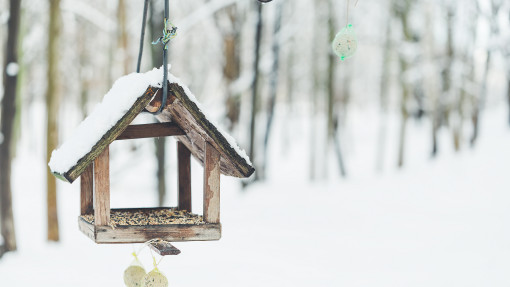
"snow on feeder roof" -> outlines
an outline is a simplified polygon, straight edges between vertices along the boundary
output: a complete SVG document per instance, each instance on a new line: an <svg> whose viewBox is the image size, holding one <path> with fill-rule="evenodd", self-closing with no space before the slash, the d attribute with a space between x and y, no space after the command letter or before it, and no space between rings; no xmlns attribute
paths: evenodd
<svg viewBox="0 0 510 287"><path fill-rule="evenodd" d="M145 125L135 126L128 126L139 113L145 110L155 112L161 105L161 90L162 68L156 69L145 73L133 73L119 78L93 111L77 128L72 136L57 149L53 151L49 164L51 171L59 178L68 182L72 182L82 174L90 163L111 143L117 139L129 139L128 134L134 130L143 130ZM204 145L207 141L220 153L221 157L220 169L222 174L238 177L248 177L255 171L245 151L240 148L232 137L212 123L204 114L199 103L191 92L178 78L169 73L168 82L168 98L162 113L155 117L162 123L168 123L160 127L168 129L181 130L181 134L171 133L189 149L195 158L204 164Z"/></svg>

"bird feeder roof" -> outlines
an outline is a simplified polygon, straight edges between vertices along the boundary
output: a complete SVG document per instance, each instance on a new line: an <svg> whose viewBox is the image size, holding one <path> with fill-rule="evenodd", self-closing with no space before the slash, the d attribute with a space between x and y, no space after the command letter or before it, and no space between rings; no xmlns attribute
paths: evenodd
<svg viewBox="0 0 510 287"><path fill-rule="evenodd" d="M57 149L53 151L49 166L54 175L65 181L73 182L103 150L123 133L136 116L145 110L155 112L162 104L161 90L162 68L143 73L133 73L118 79L114 84L112 88L94 110L77 128L72 136ZM189 89L177 78L169 73L168 82L168 98L162 111L156 118L162 123L171 122L180 127L185 132L177 137L191 152L196 159L203 165L204 161L204 146L207 141L221 154L220 170L222 174L242 178L252 176L254 169L249 158L230 135L222 130L206 117L199 103Z"/></svg>

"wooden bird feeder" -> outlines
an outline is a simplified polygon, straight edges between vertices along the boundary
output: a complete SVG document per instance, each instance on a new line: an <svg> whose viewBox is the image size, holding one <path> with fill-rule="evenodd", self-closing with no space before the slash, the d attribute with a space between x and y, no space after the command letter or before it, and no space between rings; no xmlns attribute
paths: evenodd
<svg viewBox="0 0 510 287"><path fill-rule="evenodd" d="M221 236L220 211L220 173L241 178L248 177L253 173L254 169L248 159L232 146L226 135L219 131L204 115L195 102L184 92L188 90L175 83L168 83L168 98L162 113L156 116L160 123L137 125L130 125L136 116L145 110L152 112L158 110L162 103L161 89L149 86L117 123L106 132L89 151L78 160L76 164L64 172L53 172L56 177L71 183L81 176L81 211L78 219L80 231L97 243L141 243L157 238L170 242L219 240ZM110 209L109 146L113 141L164 136L172 136L177 138L178 162L178 206L171 208ZM191 154L204 166L203 209L203 217L192 214L190 162ZM179 254L169 246L160 246L159 249L170 254ZM117 217L121 217L126 214L132 214L136 219L112 221ZM180 215L176 222L166 223L164 219L169 219L176 214ZM141 218L146 218L141 222L136 222Z"/></svg>

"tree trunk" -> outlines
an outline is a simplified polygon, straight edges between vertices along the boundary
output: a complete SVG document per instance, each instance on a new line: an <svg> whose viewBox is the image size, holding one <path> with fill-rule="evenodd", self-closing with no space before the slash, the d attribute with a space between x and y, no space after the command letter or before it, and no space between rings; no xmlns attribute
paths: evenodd
<svg viewBox="0 0 510 287"><path fill-rule="evenodd" d="M340 173L342 177L346 177L348 175L347 174L344 162L343 155L340 142L340 128L338 116L335 116L334 123L334 132L335 132L333 136L335 152L336 152Z"/></svg>
<svg viewBox="0 0 510 287"><path fill-rule="evenodd" d="M48 69L47 73L48 79L48 84L46 94L47 122L47 129L46 162L50 159L52 151L58 146L58 118L60 99L58 65L59 67L59 52L58 44L60 36L60 0L50 0L49 30L48 33L49 37L48 42ZM59 231L57 207L56 179L46 165L47 175L47 239L50 241L59 241Z"/></svg>
<svg viewBox="0 0 510 287"><path fill-rule="evenodd" d="M466 100L474 98L474 96L470 89L464 88L473 85L475 78L474 49L474 44L476 41L478 16L475 9L470 9L471 11L468 16L472 20L467 27L468 40L473 44L465 46L462 52L463 60L465 67L463 72L465 75L462 79L463 86L460 89L459 101L457 105L458 113L458 120L457 124L454 128L454 135L453 133L455 147L460 149L463 136L463 128L465 113L464 107ZM474 6L474 3L469 4Z"/></svg>
<svg viewBox="0 0 510 287"><path fill-rule="evenodd" d="M408 61L402 53L399 60L400 64L400 81L402 89L402 95L400 108L401 112L401 121L399 137L398 160L398 168L402 167L404 163L405 146L406 130L407 122L409 115L408 116L407 104L409 96L409 85L405 78L405 74L409 67ZM401 3L402 7L397 7L396 12L399 16L401 21L403 34L405 42L411 42L413 38L408 23L408 17L410 10L412 1L405 1L407 2Z"/></svg>
<svg viewBox="0 0 510 287"><path fill-rule="evenodd" d="M447 102L453 102L452 96L454 96L453 92L452 83L453 79L452 70L455 54L454 55L453 40L453 22L455 9L452 5L448 5L447 18L447 60L445 69L443 75L443 99ZM461 124L455 122L452 128L454 136L454 147L455 151L460 150L460 140L455 137L461 133L457 129ZM449 119L450 109L454 109L457 107L447 107L440 110L445 112L442 116L443 119ZM461 106L457 106L459 114Z"/></svg>
<svg viewBox="0 0 510 287"><path fill-rule="evenodd" d="M510 74L509 72L507 83L508 83L507 86L507 98L509 113L508 122L510 126Z"/></svg>
<svg viewBox="0 0 510 287"><path fill-rule="evenodd" d="M279 71L280 49L280 32L282 13L282 3L278 2L276 5L276 13L275 18L272 48L273 58L273 63L272 70L270 78L270 96L268 106L268 115L264 140L264 155L262 173L261 175L265 178L266 176L266 170L268 158L267 154L268 152L268 146L271 129L274 116L274 110L278 88Z"/></svg>
<svg viewBox="0 0 510 287"><path fill-rule="evenodd" d="M488 75L490 67L492 52L489 50L487 54L483 76L479 95L477 100L475 103L474 111L472 115L472 120L473 128L472 135L470 141L471 147L474 147L478 138L479 133L480 119L480 115L483 108L486 97L487 89L487 85Z"/></svg>
<svg viewBox="0 0 510 287"><path fill-rule="evenodd" d="M404 164L405 145L406 131L406 127L408 118L407 103L409 96L409 90L408 85L403 78L403 75L407 69L408 65L406 61L400 58L401 74L402 95L400 108L401 112L401 122L399 136L398 162L398 167L401 168Z"/></svg>
<svg viewBox="0 0 510 287"><path fill-rule="evenodd" d="M256 121L257 108L258 100L258 89L259 73L258 73L260 57L260 51L262 31L262 4L256 3L258 9L257 16L256 28L255 47L255 59L253 65L253 71L252 94L251 103L250 134L250 157L256 166L257 160L255 157L256 153L255 153ZM255 179L258 179L258 173L255 174Z"/></svg>
<svg viewBox="0 0 510 287"><path fill-rule="evenodd" d="M337 59L335 54L330 51L328 57L328 72L326 81L327 97L328 97L327 102L327 143L325 151L328 153L331 142L332 142L336 153L339 166L340 174L342 177L346 177L346 171L341 147L340 134L340 118L338 115L334 115L335 105L335 87L336 61ZM328 43L332 42L335 36L336 31L335 28L335 16L334 2L331 0L328 1L329 14L328 21L328 28L329 32ZM341 103L346 104L348 100L348 84L347 82L344 95L345 99L346 100ZM347 77L345 78L348 82L351 79ZM325 159L329 158L327 153ZM328 161L326 159L325 164L327 165Z"/></svg>
<svg viewBox="0 0 510 287"><path fill-rule="evenodd" d="M312 64L313 86L312 90L310 94L311 107L310 114L310 137L309 135L310 144L309 163L308 165L310 169L309 178L312 181L316 179L316 167L317 163L316 156L316 142L317 132L316 128L317 124L318 102L317 96L319 93L320 80L319 71L319 65L317 59L319 56L316 51L312 51ZM320 21L321 17L318 15L321 1L314 1L313 21L314 29L318 30L321 25ZM319 39L319 33L315 33L312 35L314 43L318 43ZM300 40L297 38L296 42Z"/></svg>
<svg viewBox="0 0 510 287"><path fill-rule="evenodd" d="M13 130L16 108L17 71L12 71L12 67L18 63L18 54L17 56L20 15L20 0L10 0L9 13L6 53L3 72L3 79L4 93L1 108L1 133L4 139L0 141L0 216L1 235L4 239L4 243L0 250L0 258L5 252L17 250L12 203L11 176L11 165L13 141ZM8 70L9 64L11 68Z"/></svg>
<svg viewBox="0 0 510 287"><path fill-rule="evenodd" d="M226 105L227 111L226 115L229 120L229 124L228 129L232 131L239 121L241 102L241 97L239 93L232 93L230 88L233 82L239 78L240 72L240 53L239 49L240 43L241 18L238 14L237 7L237 3L231 6L226 8L226 15L222 18L228 18L230 23L229 27L224 29L224 37L223 41L224 45L225 62L223 71L227 89ZM219 16L215 18L220 26L219 21L220 23Z"/></svg>
<svg viewBox="0 0 510 287"><path fill-rule="evenodd" d="M335 70L335 56L328 48L327 71L326 80L325 84L327 101L326 100L327 126L326 135L327 135L325 148L324 149L325 155L325 159L323 163L325 168L326 174L327 176L329 153L331 145L334 140L335 129L333 116L335 103L335 88L334 84ZM335 36L334 10L332 0L327 0L327 6L329 13L327 21L328 30L327 39L328 43L332 42Z"/></svg>
<svg viewBox="0 0 510 287"><path fill-rule="evenodd" d="M129 55L128 42L128 35L126 19L127 19L127 14L125 0L119 0L118 3L117 13L118 21L118 38L120 49L120 53L123 66L123 71L124 75L131 73L134 68L130 68L130 63L131 63Z"/></svg>
<svg viewBox="0 0 510 287"><path fill-rule="evenodd" d="M437 156L439 150L437 135L439 130L447 118L449 113L448 108L445 103L451 102L452 92L452 65L454 56L453 43L453 26L454 8L448 5L447 18L447 24L446 63L441 74L442 74L442 96L436 100L436 102L433 113L433 144L431 156L433 157ZM455 144L455 137L454 139L454 147L456 151L458 147Z"/></svg>
<svg viewBox="0 0 510 287"><path fill-rule="evenodd" d="M391 39L391 17L390 15L386 25L386 39L384 49L382 68L381 76L380 89L380 116L378 136L376 156L376 170L382 171L384 166L384 158L386 146L387 122L388 102L388 98L390 67L390 54L392 46Z"/></svg>
<svg viewBox="0 0 510 287"><path fill-rule="evenodd" d="M473 115L472 114L473 131L472 136L470 142L471 146L474 147L478 138L479 133L480 121L480 115L484 107L487 95L487 84L489 71L492 58L492 47L489 47L487 54L480 92L478 100L476 102ZM493 38L493 37L499 34L499 29L497 17L499 10L501 6L504 1L491 0L491 14L488 20L490 22L490 26L489 43Z"/></svg>
<svg viewBox="0 0 510 287"><path fill-rule="evenodd" d="M294 96L294 87L295 83L293 70L294 64L294 57L295 57L293 49L289 49L287 53L283 53L287 55L286 60L287 62L285 67L286 71L285 73L286 77L286 81L285 85L286 89L286 103L285 105L287 118L291 118L293 114ZM284 147L288 146L292 140L291 138L292 136L291 130L289 127L290 121L283 121L283 129L284 133L282 145ZM292 48L295 43L293 38L289 44ZM283 151L287 151L285 147Z"/></svg>
<svg viewBox="0 0 510 287"><path fill-rule="evenodd" d="M157 168L158 190L158 203L160 207L164 206L164 203L166 195L166 176L165 178L166 170L165 166L166 162L165 160L166 154L166 150L165 146L166 140L167 139L164 137L154 139L155 147L155 154L157 162Z"/></svg>

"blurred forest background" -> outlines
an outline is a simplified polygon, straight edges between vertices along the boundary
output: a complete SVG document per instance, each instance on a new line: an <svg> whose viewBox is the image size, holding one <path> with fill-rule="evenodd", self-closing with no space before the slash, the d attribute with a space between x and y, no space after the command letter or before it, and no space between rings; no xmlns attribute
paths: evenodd
<svg viewBox="0 0 510 287"><path fill-rule="evenodd" d="M356 6L346 0L276 0L264 5L254 0L172 0L170 4L170 19L178 28L178 36L169 44L171 72L186 83L218 123L228 129L250 156L258 172L244 185L267 180L274 157L269 156L268 145L277 144L282 153L296 141L306 141L308 148L293 162L306 166L309 179L313 181L351 176L364 170L351 167L364 160L364 167L382 172L388 169L405 168L410 154L419 153L424 160L441 156L444 150L474 149L484 132L481 128L485 113L495 106L507 106L510 126L510 0L360 0ZM48 0L0 0L0 65L3 69L0 151L1 208L3 251L16 250L12 202L11 160L24 150L36 151L32 166L46 169L51 151L59 145L87 115L120 76L134 72L136 68L144 0ZM155 182L151 188L163 205L173 184L166 175L176 148L163 139L156 139L150 146ZM163 28L163 0L151 0L141 70L145 71L162 65L161 45L151 45L151 41L159 37ZM331 40L348 23L352 23L358 37L358 51L354 57L343 62L331 52ZM49 174L41 192L47 192L48 240L59 241L57 197L55 178ZM377 140L363 145L366 149L355 149L364 139L354 137L352 122L357 122L356 129L376 123L377 128L369 130ZM427 128L426 151L408 145L409 131L418 128ZM140 143L118 147L136 157ZM302 126L292 125L297 116L308 123ZM278 123L284 127L278 135L272 127ZM371 156L352 156L354 152Z"/></svg>

